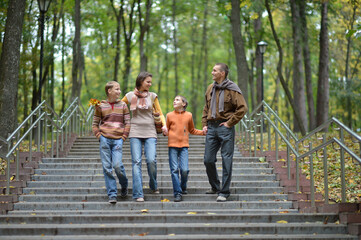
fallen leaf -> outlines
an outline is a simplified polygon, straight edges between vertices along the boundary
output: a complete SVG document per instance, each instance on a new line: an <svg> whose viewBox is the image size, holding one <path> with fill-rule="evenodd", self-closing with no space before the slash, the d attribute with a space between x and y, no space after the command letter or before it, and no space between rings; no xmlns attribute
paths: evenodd
<svg viewBox="0 0 361 240"><path fill-rule="evenodd" d="M168 236L175 236L175 234L173 232L172 234L168 234Z"/></svg>
<svg viewBox="0 0 361 240"><path fill-rule="evenodd" d="M285 224L288 223L288 222L284 220L279 220L281 221L277 221L277 223Z"/></svg>
<svg viewBox="0 0 361 240"><path fill-rule="evenodd" d="M145 233L138 234L138 236L145 236L149 234L149 232L145 232Z"/></svg>
<svg viewBox="0 0 361 240"><path fill-rule="evenodd" d="M188 212L187 214L193 215L197 214L197 212Z"/></svg>
<svg viewBox="0 0 361 240"><path fill-rule="evenodd" d="M144 213L148 213L148 209L142 209L141 212Z"/></svg>
<svg viewBox="0 0 361 240"><path fill-rule="evenodd" d="M282 214L289 213L289 211L280 211L282 212L278 212Z"/></svg>
<svg viewBox="0 0 361 240"><path fill-rule="evenodd" d="M168 199L162 199L161 202L170 202L170 200Z"/></svg>
<svg viewBox="0 0 361 240"><path fill-rule="evenodd" d="M47 173L46 172L42 172L42 175L47 175Z"/></svg>

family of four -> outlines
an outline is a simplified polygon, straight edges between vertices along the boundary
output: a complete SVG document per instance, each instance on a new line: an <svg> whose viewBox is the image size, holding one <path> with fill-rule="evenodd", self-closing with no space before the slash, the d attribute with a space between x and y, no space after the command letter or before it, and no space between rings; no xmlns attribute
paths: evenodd
<svg viewBox="0 0 361 240"><path fill-rule="evenodd" d="M108 82L104 88L108 99L102 101L96 106L92 126L94 135L100 140L100 153L109 203L117 203L117 183L113 173L113 168L121 186L120 196L125 197L128 193L128 180L122 160L122 147L126 138L130 138L130 144L132 163L132 174L133 178L132 191L133 199L138 202L144 202L143 184L141 167L143 148L149 177L149 187L152 193L159 194L157 183L157 164L156 155L157 135L154 122L153 111L160 113L163 134L168 136L169 158L169 164L173 186L174 202L182 202L182 195L187 193L187 183L189 171L188 162L189 134L200 135L206 135L204 162L209 182L211 187L206 194L218 194L216 201L224 203L230 195L230 186L232 175L232 168L235 134L234 127L248 111L246 103L241 91L237 85L228 79L228 66L223 63L216 63L212 71L213 83L209 85L205 94L205 105L203 111L202 121L203 129L199 130L195 129L191 113L186 111L188 103L184 96L176 96L173 102L174 111L168 113L165 119L161 109L157 95L149 90L152 84L152 74L143 71L137 77L134 91L129 92L120 101L120 84L115 81ZM221 147L222 161L222 183L220 182L216 166L216 154Z"/></svg>

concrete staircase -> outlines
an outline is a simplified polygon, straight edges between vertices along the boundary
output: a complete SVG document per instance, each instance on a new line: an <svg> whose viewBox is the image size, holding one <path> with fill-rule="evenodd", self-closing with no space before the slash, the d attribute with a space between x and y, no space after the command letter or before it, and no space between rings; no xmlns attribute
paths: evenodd
<svg viewBox="0 0 361 240"><path fill-rule="evenodd" d="M108 204L99 155L98 142L94 137L84 137L76 140L67 158L43 158L42 161L31 180L11 212L6 215L0 215L0 239L185 239L302 239L357 239L357 237L348 235L346 226L338 223L338 214L302 214L292 209L292 202L288 200L268 163L262 163L256 158L242 158L239 152L235 152L233 171L232 194L228 201L223 203L216 202L216 195L206 195L205 191L210 188L203 163L204 145L204 137L192 136L190 140L189 159L190 171L188 187L188 195L183 195L183 202L173 202L172 186L168 161L167 138L159 136L157 149L159 194L151 194L147 185L148 180L145 161L143 163L143 171L145 195L145 203L134 202L131 196L132 180L129 141L125 143L123 150L123 159L129 180L130 193L126 199L119 198L116 205ZM221 160L219 160L218 168L221 175Z"/></svg>

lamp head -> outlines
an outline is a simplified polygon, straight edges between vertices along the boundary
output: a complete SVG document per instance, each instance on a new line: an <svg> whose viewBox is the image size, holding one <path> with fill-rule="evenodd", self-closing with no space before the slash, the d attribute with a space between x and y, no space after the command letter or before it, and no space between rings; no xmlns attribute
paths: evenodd
<svg viewBox="0 0 361 240"><path fill-rule="evenodd" d="M38 0L38 2L39 8L41 12L45 13L47 12L51 2L51 0Z"/></svg>
<svg viewBox="0 0 361 240"><path fill-rule="evenodd" d="M260 53L263 54L264 54L268 45L266 42L262 41L258 42L257 44L259 48Z"/></svg>

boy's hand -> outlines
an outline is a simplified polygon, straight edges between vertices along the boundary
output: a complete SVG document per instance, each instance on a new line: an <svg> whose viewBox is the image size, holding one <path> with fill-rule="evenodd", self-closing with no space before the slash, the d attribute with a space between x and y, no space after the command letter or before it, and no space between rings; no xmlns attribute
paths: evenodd
<svg viewBox="0 0 361 240"><path fill-rule="evenodd" d="M166 136L168 135L168 130L166 126L163 126L162 129L163 135Z"/></svg>
<svg viewBox="0 0 361 240"><path fill-rule="evenodd" d="M204 125L203 130L204 135L206 135L208 131L208 129L206 125L205 127Z"/></svg>

